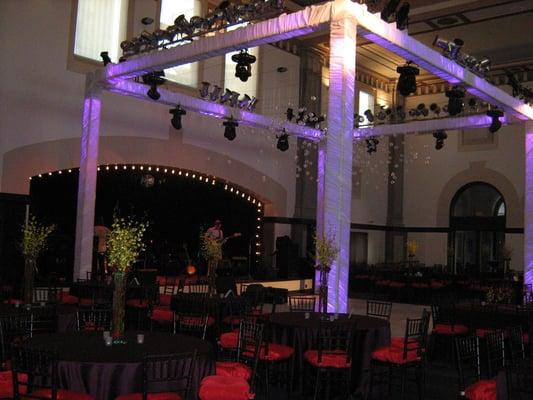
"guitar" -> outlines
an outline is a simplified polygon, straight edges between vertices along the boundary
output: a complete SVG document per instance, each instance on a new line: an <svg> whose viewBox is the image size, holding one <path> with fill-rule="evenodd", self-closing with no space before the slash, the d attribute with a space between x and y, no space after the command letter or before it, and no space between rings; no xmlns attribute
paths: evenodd
<svg viewBox="0 0 533 400"><path fill-rule="evenodd" d="M234 238L240 237L243 235L239 232L237 232L224 238L220 243L221 245L225 244L228 240L230 240Z"/></svg>

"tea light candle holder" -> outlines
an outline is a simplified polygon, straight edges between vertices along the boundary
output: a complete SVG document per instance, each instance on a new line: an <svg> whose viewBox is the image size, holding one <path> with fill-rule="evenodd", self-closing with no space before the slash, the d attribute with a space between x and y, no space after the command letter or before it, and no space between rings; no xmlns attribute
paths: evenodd
<svg viewBox="0 0 533 400"><path fill-rule="evenodd" d="M139 344L143 344L144 342L144 334L137 334L137 343Z"/></svg>

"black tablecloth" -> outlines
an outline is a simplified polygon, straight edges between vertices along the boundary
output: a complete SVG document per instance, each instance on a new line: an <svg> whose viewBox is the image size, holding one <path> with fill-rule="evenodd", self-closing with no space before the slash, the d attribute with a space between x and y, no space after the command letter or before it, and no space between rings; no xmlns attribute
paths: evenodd
<svg viewBox="0 0 533 400"><path fill-rule="evenodd" d="M81 333L70 333L41 335L27 340L28 344L37 348L50 349L57 349L59 356L59 375L60 387L76 391L89 393L98 400L112 400L118 395L142 391L142 358L144 354L157 355L188 352L198 349L198 359L191 382L194 399L200 382L203 377L214 373L214 358L212 345L205 341L194 337L182 335L174 335L166 333L145 333L145 342L139 345L136 341L136 333L132 332L126 333L127 344L121 345L114 345L106 348L101 332L95 333L79 332Z"/></svg>
<svg viewBox="0 0 533 400"><path fill-rule="evenodd" d="M369 387L369 372L371 355L372 351L379 347L388 345L390 341L390 326L389 322L381 319L359 315L352 315L349 319L347 314L339 314L336 323L355 327L352 348L352 392L362 394L366 397ZM295 366L296 388L303 388L303 372L304 362L303 354L307 349L316 348L316 342L318 334L320 314L311 312L309 319L305 319L305 313L297 312L282 312L271 315L270 320L273 332L273 340L278 343L294 345L296 352Z"/></svg>

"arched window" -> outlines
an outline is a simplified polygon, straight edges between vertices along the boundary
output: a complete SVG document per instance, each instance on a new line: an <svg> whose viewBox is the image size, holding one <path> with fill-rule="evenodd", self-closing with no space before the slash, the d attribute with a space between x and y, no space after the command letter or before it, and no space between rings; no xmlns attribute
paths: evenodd
<svg viewBox="0 0 533 400"><path fill-rule="evenodd" d="M506 208L505 201L501 193L492 185L482 182L472 182L459 189L453 199L450 206L450 219L449 256L453 263L456 272L472 275L501 272L503 267L501 252L504 245L506 220Z"/></svg>

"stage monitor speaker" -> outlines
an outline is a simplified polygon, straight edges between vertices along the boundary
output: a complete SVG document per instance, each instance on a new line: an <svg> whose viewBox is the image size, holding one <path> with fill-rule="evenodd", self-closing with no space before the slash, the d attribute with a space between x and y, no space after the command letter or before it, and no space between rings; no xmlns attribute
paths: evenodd
<svg viewBox="0 0 533 400"><path fill-rule="evenodd" d="M225 294L229 291L231 290L235 296L237 293L236 284L235 280L233 276L220 276L216 277L215 282L216 292L219 294Z"/></svg>

